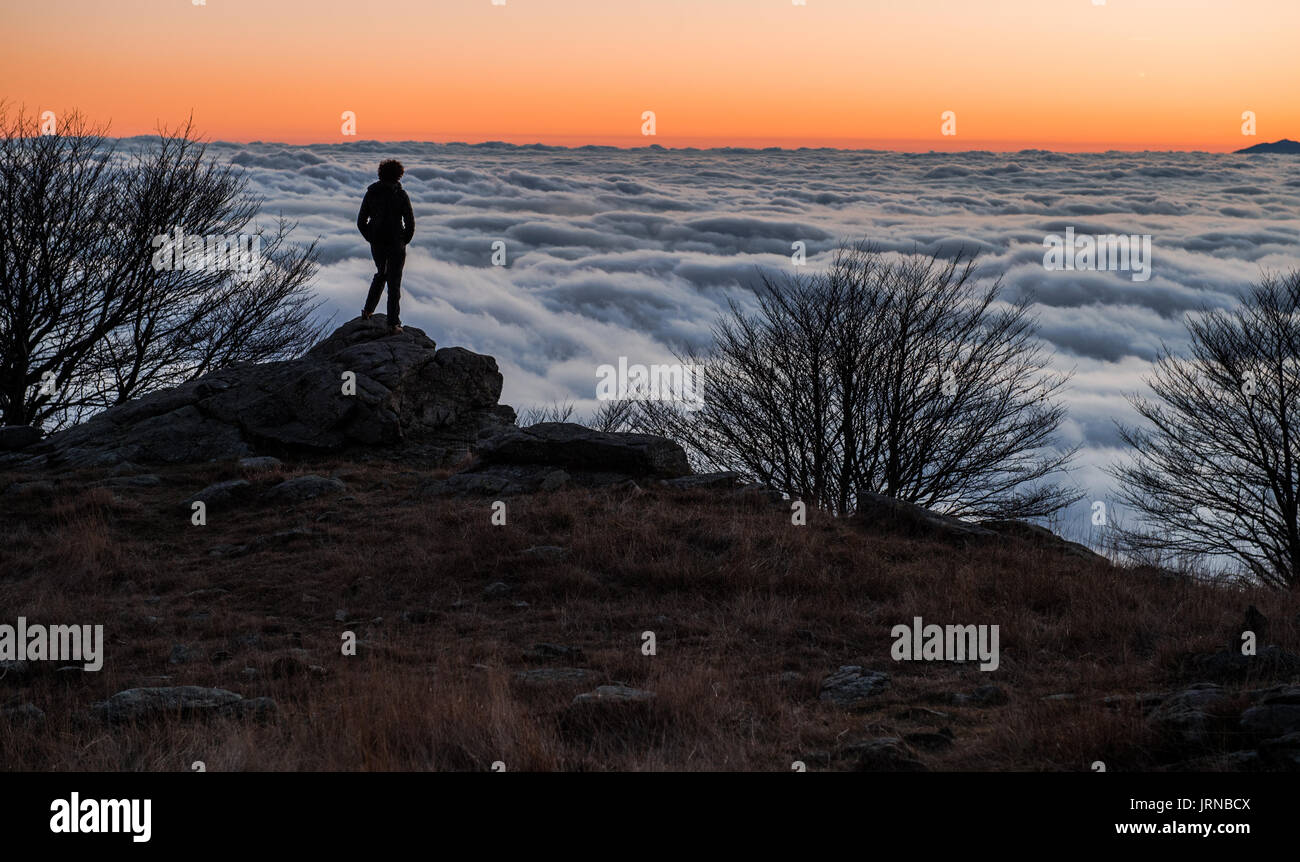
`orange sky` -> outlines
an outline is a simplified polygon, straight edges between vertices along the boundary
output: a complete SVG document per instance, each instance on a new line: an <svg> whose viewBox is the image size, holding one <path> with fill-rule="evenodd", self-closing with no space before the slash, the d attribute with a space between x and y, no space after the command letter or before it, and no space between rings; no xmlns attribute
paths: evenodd
<svg viewBox="0 0 1300 862"><path fill-rule="evenodd" d="M684 146L870 146L895 149L1234 149L1284 137L1300 138L1300 0L1020 0L807 0L803 7L786 0L508 0L502 7L485 0L205 0L44 0L0 10L6 46L0 57L0 98L32 110L79 108L123 136L179 123L192 111L204 137L233 141L342 142L359 139ZM943 111L957 113L957 136L939 134ZM1241 135L1243 110L1258 115L1258 136ZM641 136L642 111L656 112L657 136ZM357 137L342 135L340 114L357 113Z"/></svg>

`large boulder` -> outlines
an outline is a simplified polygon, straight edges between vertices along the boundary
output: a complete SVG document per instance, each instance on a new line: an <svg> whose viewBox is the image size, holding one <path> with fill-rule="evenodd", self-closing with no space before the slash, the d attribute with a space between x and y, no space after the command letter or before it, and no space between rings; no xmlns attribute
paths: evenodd
<svg viewBox="0 0 1300 862"><path fill-rule="evenodd" d="M54 435L25 451L44 454L49 465L84 466L110 465L124 461L180 463L299 451L318 452L340 451L356 445L377 446L417 442L453 461L468 450L481 432L514 423L514 410L498 403L503 381L494 359L459 348L440 348L420 330L408 327L400 334L390 334L381 315L368 321L354 318L298 359L270 363L236 365L105 411L84 423Z"/></svg>
<svg viewBox="0 0 1300 862"><path fill-rule="evenodd" d="M512 426L486 432L473 448L478 458L472 466L443 480L428 483L422 491L429 495L507 496L557 490L567 486L600 487L632 482L672 479L692 474L684 450L679 444L660 436L623 432L602 432L572 423L541 423L522 428Z"/></svg>
<svg viewBox="0 0 1300 862"><path fill-rule="evenodd" d="M480 459L485 463L523 465L540 464L575 471L625 474L629 476L671 478L689 475L691 471L683 447L669 439L653 435L621 432L603 432L573 423L550 422L537 424L524 428L512 427L504 428L480 439L475 448Z"/></svg>

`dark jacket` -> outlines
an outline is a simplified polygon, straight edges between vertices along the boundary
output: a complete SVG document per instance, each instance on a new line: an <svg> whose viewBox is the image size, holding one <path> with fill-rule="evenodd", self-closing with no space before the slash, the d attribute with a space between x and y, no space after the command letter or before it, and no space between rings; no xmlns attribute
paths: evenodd
<svg viewBox="0 0 1300 862"><path fill-rule="evenodd" d="M414 217L410 199L399 183L376 181L368 187L358 213L357 226L364 238L373 245L384 246L408 245L414 234Z"/></svg>

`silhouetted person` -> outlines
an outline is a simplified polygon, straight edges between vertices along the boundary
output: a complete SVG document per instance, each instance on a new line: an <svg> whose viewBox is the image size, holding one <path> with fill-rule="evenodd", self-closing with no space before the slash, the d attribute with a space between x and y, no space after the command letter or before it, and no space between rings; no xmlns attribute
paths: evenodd
<svg viewBox="0 0 1300 862"><path fill-rule="evenodd" d="M368 187L362 202L357 221L360 232L370 244L377 271L372 281L362 314L363 319L371 319L386 282L388 291L387 308L387 319L391 332L401 332L400 311L400 287L406 252L405 247L414 236L414 219L411 201L399 182L405 170L399 161L389 159L381 162L378 168L379 180Z"/></svg>

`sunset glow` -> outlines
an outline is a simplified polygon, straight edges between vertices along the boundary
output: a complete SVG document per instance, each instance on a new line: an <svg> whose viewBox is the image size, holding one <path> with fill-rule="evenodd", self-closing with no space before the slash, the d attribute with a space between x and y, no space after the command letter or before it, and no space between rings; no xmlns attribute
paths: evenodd
<svg viewBox="0 0 1300 862"><path fill-rule="evenodd" d="M867 0L663 0L635 3L600 0L436 0L404 0L371 7L341 0L211 0L199 7L186 0L52 0L2 12L7 47L0 59L0 96L29 110L82 111L120 135L142 134L183 120L191 113L204 136L231 141L338 142L364 139L669 146L822 146L903 149L1201 149L1221 151L1300 134L1300 57L1294 46L1300 11L1294 0L1108 0L1037 0L889 2ZM1242 136L1242 113L1258 116L1258 136ZM956 112L957 135L939 133L944 111ZM356 112L356 138L341 133L341 114ZM644 111L656 112L657 135L641 135Z"/></svg>

